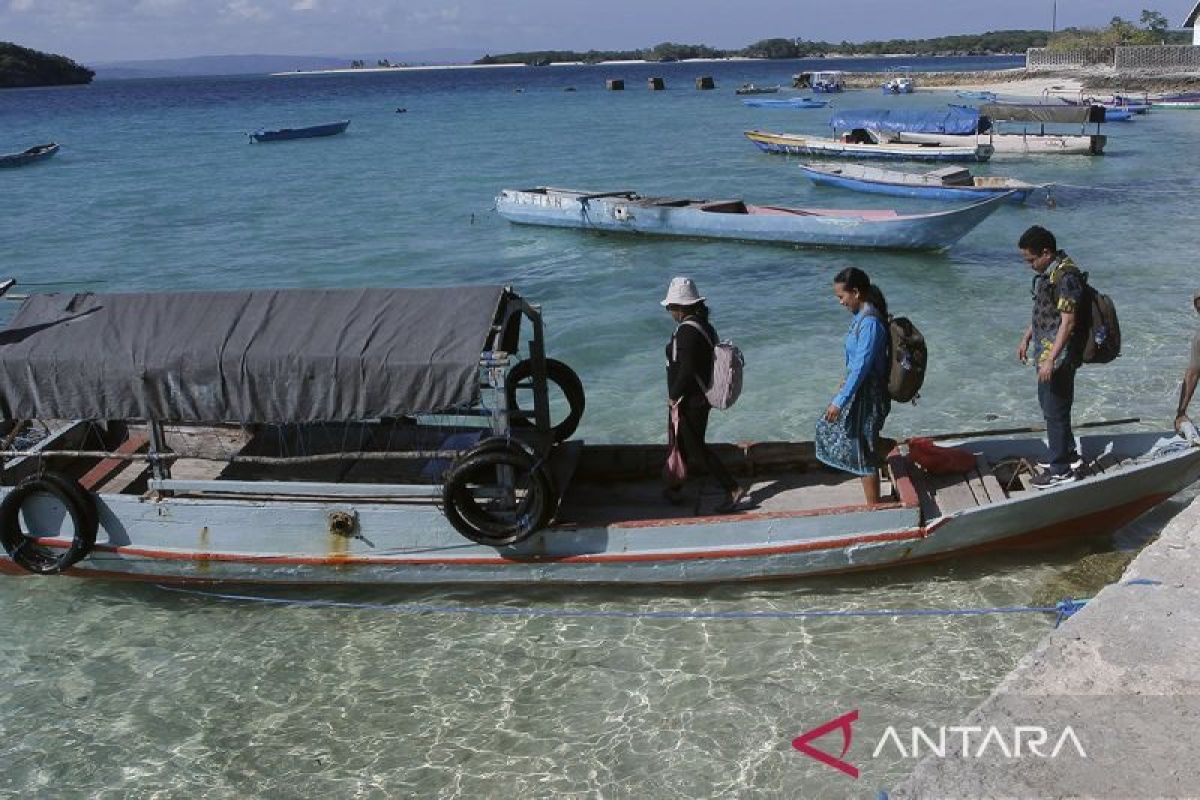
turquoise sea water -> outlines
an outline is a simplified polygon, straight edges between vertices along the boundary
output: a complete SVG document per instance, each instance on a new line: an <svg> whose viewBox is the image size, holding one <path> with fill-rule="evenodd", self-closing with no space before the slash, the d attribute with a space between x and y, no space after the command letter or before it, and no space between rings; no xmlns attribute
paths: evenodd
<svg viewBox="0 0 1200 800"><path fill-rule="evenodd" d="M640 239L511 226L489 210L499 189L544 185L832 207L945 208L940 205L815 189L789 159L762 154L740 135L749 128L821 133L828 112L744 108L731 91L741 82L787 83L795 63L438 70L380 75L120 81L75 88L0 92L0 152L58 140L64 150L49 164L0 173L5 201L0 236L4 267L32 291L510 283L544 308L551 355L574 365L588 388L588 411L580 433L588 441L664 440L662 350L672 326L658 304L672 275L689 273L708 297L719 332L736 340L748 356L746 393L735 409L713 419L714 437L740 439L806 438L840 380L845 314L831 297L830 278L842 265L859 265L883 287L894 311L915 317L929 341L932 365L920 405L894 408L889 435L1038 424L1033 375L1013 355L1028 314L1030 274L1014 247L1022 229L1044 223L1120 307L1126 356L1080 373L1076 420L1137 416L1158 427L1168 425L1191 331L1196 178L1178 154L1200 131L1200 114L1162 112L1106 127L1110 146L1102 158L995 160L979 171L1065 184L1046 202L1001 210L947 253L918 255L839 252L699 241ZM872 796L912 767L852 749L864 776L855 782L794 752L789 741L802 731L855 707L873 719L954 721L983 696L1050 624L1041 616L714 622L508 619L329 608L282 608L169 594L159 589L27 578L0 580L0 670L9 687L0 700L0 794L57 796L710 797ZM1073 548L829 581L653 592L598 590L429 591L338 594L350 602L501 604L625 609L894 608L1021 605L1083 551ZM329 139L251 146L243 131L351 118L348 134ZM895 98L864 90L834 98L839 106L937 106L957 99L945 92ZM1130 542L1156 529L1177 505L1126 532ZM691 88L701 73L716 76L718 91ZM626 78L625 93L603 91L608 77ZM650 75L666 77L667 92L645 90Z"/></svg>

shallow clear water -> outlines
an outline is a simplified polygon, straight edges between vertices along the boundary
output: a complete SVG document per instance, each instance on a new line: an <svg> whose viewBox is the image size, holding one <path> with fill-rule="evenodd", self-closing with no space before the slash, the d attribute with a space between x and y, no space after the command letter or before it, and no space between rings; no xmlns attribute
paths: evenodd
<svg viewBox="0 0 1200 800"><path fill-rule="evenodd" d="M590 441L662 440L662 347L672 328L658 303L672 274L691 274L709 298L717 327L747 353L746 393L735 409L713 417L714 436L734 439L805 438L838 385L845 315L831 297L830 276L845 264L861 265L885 289L893 310L914 317L928 338L932 364L920 404L893 410L889 435L1038 424L1033 374L1015 362L1015 345L1028 316L1030 274L1014 248L1022 229L1044 223L1120 307L1126 356L1080 373L1076 420L1135 416L1167 426L1191 333L1196 177L1178 166L1178 145L1200 134L1200 114L1165 112L1106 126L1111 142L1104 158L996 160L979 171L1095 188L1055 190L1055 203L1002 209L947 253L914 255L837 252L714 242L640 239L511 226L489 211L499 189L543 184L681 196L730 197L791 205L933 208L944 206L816 189L801 179L794 160L761 154L740 134L750 128L819 133L828 112L743 108L731 91L740 82L786 83L795 64L671 64L307 77L132 81L0 93L0 151L56 140L64 150L49 164L0 173L6 203L0 231L4 267L32 291L510 283L545 308L551 355L574 365L588 388L588 411L580 434ZM137 587L27 578L0 580L0 668L9 688L0 698L0 792L79 796L604 796L873 796L911 766L854 754L864 774L856 783L794 752L792 737L851 708L904 722L926 712L953 721L978 701L1053 622L1042 616L704 621L601 619L517 619L233 603ZM857 609L1020 605L1086 550L1076 547L827 581L661 591L435 591L323 594L351 601L635 609ZM242 131L351 118L349 133L336 138L250 146ZM857 91L834 99L840 106L936 106L952 94L892 97ZM1126 545L1155 530L1178 504L1126 532ZM693 90L699 74L715 75L718 91ZM607 77L625 77L625 93L604 92ZM645 90L650 74L667 78L667 92Z"/></svg>

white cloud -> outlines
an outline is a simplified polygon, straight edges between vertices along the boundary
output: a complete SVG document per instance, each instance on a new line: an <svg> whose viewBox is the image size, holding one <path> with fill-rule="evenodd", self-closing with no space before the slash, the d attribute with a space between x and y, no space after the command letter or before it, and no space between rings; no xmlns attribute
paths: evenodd
<svg viewBox="0 0 1200 800"><path fill-rule="evenodd" d="M317 0L295 0L291 6L292 11L311 11L317 9Z"/></svg>
<svg viewBox="0 0 1200 800"><path fill-rule="evenodd" d="M256 21L265 21L271 18L271 13L250 0L228 0L222 10L222 14L239 20Z"/></svg>
<svg viewBox="0 0 1200 800"><path fill-rule="evenodd" d="M31 10L33 7L33 0L11 0L9 7L12 12L22 12Z"/></svg>

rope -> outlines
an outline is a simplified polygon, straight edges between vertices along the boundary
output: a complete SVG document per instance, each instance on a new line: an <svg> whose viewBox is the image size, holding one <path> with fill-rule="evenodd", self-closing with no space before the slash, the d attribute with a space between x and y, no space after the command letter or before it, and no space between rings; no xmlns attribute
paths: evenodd
<svg viewBox="0 0 1200 800"><path fill-rule="evenodd" d="M1063 188L1076 189L1088 191L1130 193L1157 195L1182 195L1195 196L1196 189L1142 189L1128 186L1122 187L1090 186L1056 182L1051 182L1048 188Z"/></svg>
<svg viewBox="0 0 1200 800"><path fill-rule="evenodd" d="M297 607L337 608L410 614L451 614L493 617L640 619L661 619L703 621L764 619L773 620L793 620L809 618L843 617L856 618L958 616L978 616L994 614L1033 613L1057 614L1056 626L1082 608L1089 600L1063 600L1053 606L1013 606L953 609L799 610L701 611L572 609L568 608L522 608L507 606L473 606L426 604L383 604L314 599L295 599L210 592L163 585L157 585L160 590L232 602L250 602Z"/></svg>

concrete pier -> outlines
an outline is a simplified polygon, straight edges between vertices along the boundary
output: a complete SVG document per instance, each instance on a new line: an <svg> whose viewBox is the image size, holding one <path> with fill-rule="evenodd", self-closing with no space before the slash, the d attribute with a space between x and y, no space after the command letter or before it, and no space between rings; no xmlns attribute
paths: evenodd
<svg viewBox="0 0 1200 800"><path fill-rule="evenodd" d="M1172 520L1159 537L1130 564L1120 582L1103 588L1086 606L1046 637L960 726L971 730L973 738L965 745L954 735L946 753L927 754L905 781L888 794L890 798L970 797L1195 797L1200 789L1200 761L1194 754L1200 739L1200 503L1198 499ZM1012 753L1013 731L1024 725L1026 746L1040 729L1046 734L1040 753ZM981 747L993 726L1009 747ZM1073 735L1059 747L1067 727Z"/></svg>

